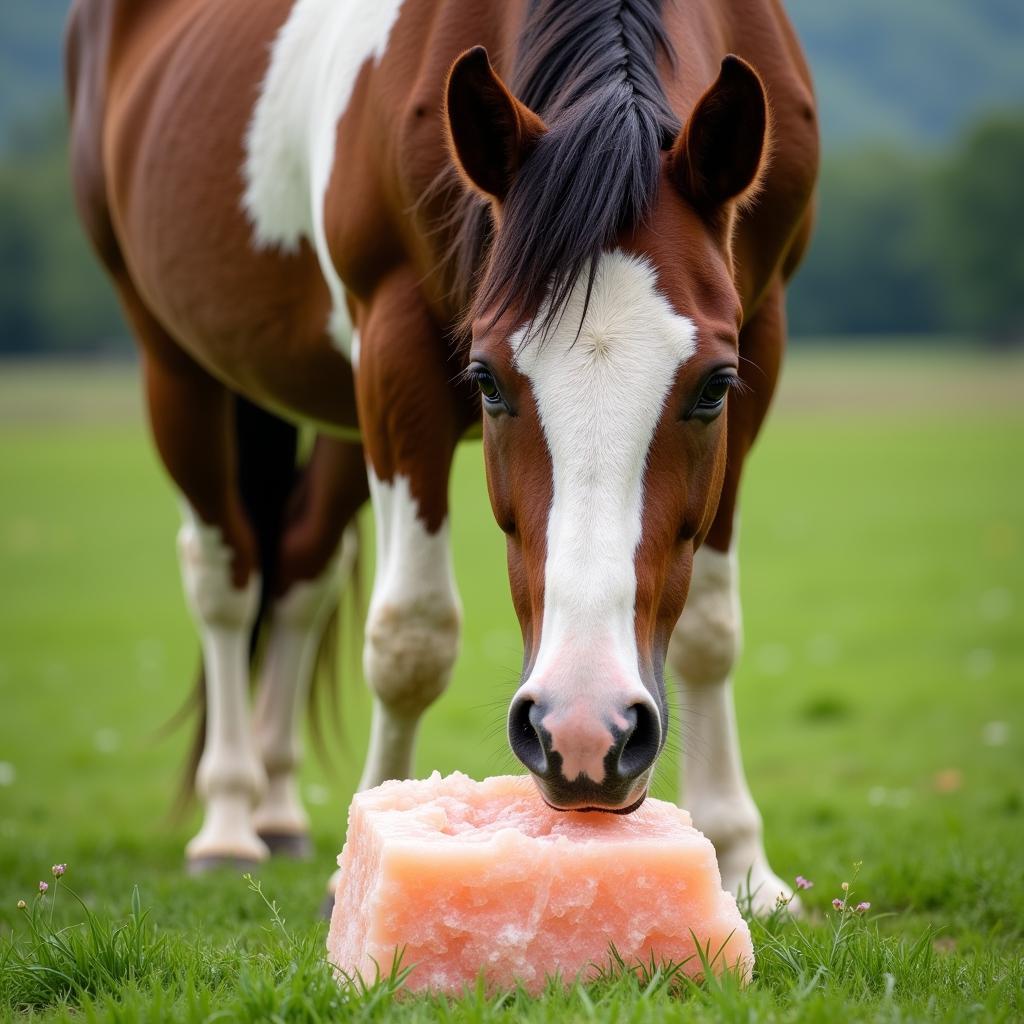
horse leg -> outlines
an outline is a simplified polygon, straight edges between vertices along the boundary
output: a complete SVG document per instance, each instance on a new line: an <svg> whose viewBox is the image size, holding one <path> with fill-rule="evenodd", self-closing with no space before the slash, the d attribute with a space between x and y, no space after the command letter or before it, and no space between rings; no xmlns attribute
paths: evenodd
<svg viewBox="0 0 1024 1024"><path fill-rule="evenodd" d="M443 522L433 530L424 522L408 476L398 473L389 480L371 475L371 491L377 531L377 568L365 633L364 672L374 697L368 750L358 789L368 789L388 780L412 777L415 738L422 713L445 690L458 652L461 612L452 570L447 523Z"/></svg>
<svg viewBox="0 0 1024 1024"><path fill-rule="evenodd" d="M297 772L301 759L300 714L309 690L326 624L338 603L340 590L351 574L357 554L357 533L353 519L367 496L366 471L361 445L342 442L320 435L292 496L277 562L275 594L267 614L266 641L261 666L253 720L256 743L267 777L267 788L254 816L257 830L272 852L301 857L309 855L308 819L298 791Z"/></svg>
<svg viewBox="0 0 1024 1024"><path fill-rule="evenodd" d="M705 546L695 554L688 600L670 643L669 660L680 686L682 708L688 719L683 755L682 803L690 810L696 826L706 833L715 846L725 887L737 895L750 895L755 912L770 912L780 894L789 899L793 892L771 871L764 851L761 818L748 787L742 764L733 702L732 673L741 645L741 624L735 547L725 553Z"/></svg>
<svg viewBox="0 0 1024 1024"><path fill-rule="evenodd" d="M260 600L260 576L255 538L245 515L238 489L234 426L235 397L177 348L152 322L146 322L136 307L132 317L144 341L144 376L152 431L160 456L183 497L183 524L177 538L184 592L201 638L205 669L207 713L205 744L196 775L196 788L205 804L203 824L186 848L190 869L199 870L220 862L259 862L269 853L253 827L252 810L265 785L264 771L254 747L249 726L249 643Z"/></svg>
<svg viewBox="0 0 1024 1024"><path fill-rule="evenodd" d="M748 787L743 769L733 703L732 674L741 646L741 621L737 571L738 561L733 527L741 466L766 413L779 369L784 336L781 286L769 297L741 334L741 372L750 391L729 398L728 469L717 514L704 546L695 553L688 598L669 645L668 659L680 685L682 709L689 719L683 753L682 802L691 811L696 826L704 831L715 845L725 886L738 895L749 895L755 912L770 912L780 895L789 899L793 891L771 871L764 849L761 818Z"/></svg>
<svg viewBox="0 0 1024 1024"><path fill-rule="evenodd" d="M452 372L446 347L419 298L415 273L400 270L391 275L374 296L373 306L358 320L362 339L356 383L376 528L376 573L365 632L364 672L374 697L369 747L359 789L371 788L386 780L406 778L412 774L415 736L422 713L444 691L457 655L461 617L449 546L447 489L452 458L461 431L460 406L449 382Z"/></svg>

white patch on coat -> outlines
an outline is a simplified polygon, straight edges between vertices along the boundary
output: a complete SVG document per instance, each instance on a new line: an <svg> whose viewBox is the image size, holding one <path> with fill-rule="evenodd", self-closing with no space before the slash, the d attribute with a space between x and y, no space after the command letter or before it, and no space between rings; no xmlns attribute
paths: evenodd
<svg viewBox="0 0 1024 1024"><path fill-rule="evenodd" d="M361 348L361 342L360 335L358 330L353 329L351 336L350 361L352 366L353 372L358 372Z"/></svg>
<svg viewBox="0 0 1024 1024"><path fill-rule="evenodd" d="M369 60L379 61L385 50L403 0L376 0L372 4L355 0L297 0L274 42L270 62L246 137L244 208L252 223L256 245L294 251L303 237L313 244L337 314L345 310L344 287L331 261L324 226L324 202L334 162L338 121L346 110L360 69ZM346 336L331 330L335 338Z"/></svg>
<svg viewBox="0 0 1024 1024"><path fill-rule="evenodd" d="M412 774L415 733L422 713L446 688L458 652L461 617L461 608L455 585L447 520L432 534L423 521L408 478L400 475L384 482L367 466L376 528L376 573L367 621L363 668L374 697L369 750L359 789L369 788L389 779L408 778Z"/></svg>
<svg viewBox="0 0 1024 1024"><path fill-rule="evenodd" d="M232 553L219 528L203 522L188 505L183 503L183 524L178 533L178 552L185 594L202 642L206 681L207 723L204 750L197 770L196 787L206 806L201 831L188 843L187 854L191 861L213 856L263 860L269 853L255 832L252 815L253 802L261 796L267 781L250 730L249 697L249 637L259 604L260 578L253 572L244 586L239 589L232 580Z"/></svg>
<svg viewBox="0 0 1024 1024"><path fill-rule="evenodd" d="M334 307L329 315L327 327L327 333L333 347L347 357L355 370L357 362L358 336L354 329L346 304L342 303L341 307Z"/></svg>
<svg viewBox="0 0 1024 1024"><path fill-rule="evenodd" d="M690 587L684 610L671 639L667 659L680 685L682 711L685 721L680 803L691 812L694 822L715 844L724 885L738 895L749 886L756 911L771 912L780 893L789 898L793 891L772 872L764 850L761 818L745 779L736 724L731 678L741 645L741 619L735 542L732 550L726 554L705 546L695 552Z"/></svg>
<svg viewBox="0 0 1024 1024"><path fill-rule="evenodd" d="M640 678L634 623L636 580L634 556L641 539L645 464L662 408L680 366L697 351L693 321L676 313L657 287L655 270L644 260L616 251L601 256L585 320L577 338L586 289L578 284L556 329L547 338L522 345L522 332L512 338L517 368L530 380L551 458L554 494L548 520L543 621L540 645L533 671L519 692L549 706L548 727L568 778L583 774L600 783L604 775L603 759L612 741L609 726L621 710L635 703L654 705Z"/></svg>
<svg viewBox="0 0 1024 1024"><path fill-rule="evenodd" d="M726 554L705 545L694 554L690 585L683 613L674 631L670 648L673 669L690 685L717 685L727 679L739 657L742 638L742 626L735 547Z"/></svg>
<svg viewBox="0 0 1024 1024"><path fill-rule="evenodd" d="M267 775L267 788L254 814L257 831L267 834L305 834L308 830L308 820L298 792L298 770L301 760L301 712L305 706L324 629L331 614L338 604L342 586L352 572L358 544L356 527L352 524L344 531L337 550L317 578L297 582L271 605L266 628L267 637L260 666L260 675L252 721L256 745Z"/></svg>

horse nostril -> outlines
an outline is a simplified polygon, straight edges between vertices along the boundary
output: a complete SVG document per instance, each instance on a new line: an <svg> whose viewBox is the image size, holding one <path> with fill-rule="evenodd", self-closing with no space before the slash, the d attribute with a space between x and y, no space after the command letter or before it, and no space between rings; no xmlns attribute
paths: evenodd
<svg viewBox="0 0 1024 1024"><path fill-rule="evenodd" d="M618 771L623 778L636 778L652 765L657 757L660 748L661 734L661 726L658 716L652 707L645 703L638 703L625 710L625 717L633 726L624 730L625 738L620 749L618 761Z"/></svg>
<svg viewBox="0 0 1024 1024"><path fill-rule="evenodd" d="M548 766L547 759L539 730L539 724L544 714L544 710L533 701L526 698L516 698L511 705L508 721L508 735L511 748L520 761L532 772L538 775L546 773Z"/></svg>

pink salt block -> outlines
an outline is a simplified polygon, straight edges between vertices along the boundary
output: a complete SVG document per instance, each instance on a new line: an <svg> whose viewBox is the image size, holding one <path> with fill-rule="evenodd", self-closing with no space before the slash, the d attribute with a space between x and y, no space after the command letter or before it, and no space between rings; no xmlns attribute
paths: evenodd
<svg viewBox="0 0 1024 1024"><path fill-rule="evenodd" d="M565 981L591 977L608 964L611 943L627 963L674 960L692 977L704 974L693 936L710 955L715 974L732 967L747 981L754 961L750 934L732 895L724 891L713 845L693 827L688 813L669 803L650 798L632 815L556 812L543 803L529 777L499 776L477 782L458 772L443 779L436 771L428 780L387 783L356 795L350 808L347 840L338 861L341 870L327 943L329 960L346 976L360 975L368 982L389 972L399 950L403 967L412 967L406 983L410 990L457 993L483 975L490 989L512 987L518 981L533 994L543 989L548 976L559 973Z"/></svg>

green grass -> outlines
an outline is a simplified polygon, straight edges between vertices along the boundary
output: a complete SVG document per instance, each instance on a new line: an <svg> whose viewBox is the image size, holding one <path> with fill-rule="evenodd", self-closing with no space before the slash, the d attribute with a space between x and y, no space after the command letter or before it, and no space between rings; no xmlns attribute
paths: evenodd
<svg viewBox="0 0 1024 1024"><path fill-rule="evenodd" d="M182 873L182 848L197 821L172 822L167 814L186 737L157 735L185 695L197 651L179 589L174 551L175 505L141 428L132 374L123 370L5 367L0 380L0 1014L95 1020L213 1019L359 1020L1008 1020L1024 1018L1024 776L1024 458L1024 364L1018 359L874 350L863 353L797 353L772 420L751 462L743 505L741 554L746 643L736 687L745 762L766 826L769 857L779 874L814 878L808 921L755 923L758 966L753 986L685 986L678 978L623 975L542 997L469 995L453 1003L398 997L390 980L362 993L338 988L323 963L323 926L314 919L326 875L343 840L344 812L360 771L369 701L358 679L343 682L345 744L329 771L311 759L303 774L319 861L311 865L272 863L259 876L287 922L281 929L261 898L233 873L191 880ZM518 673L519 635L508 597L501 538L487 508L477 444L460 452L453 490L456 569L466 610L464 650L452 686L425 720L417 769L493 774L512 767L498 724ZM829 905L857 861L857 897L873 904L864 918L834 913ZM32 897L56 860L89 913L61 888L50 926L52 896ZM675 766L666 759L657 777L656 796L676 794Z"/></svg>

